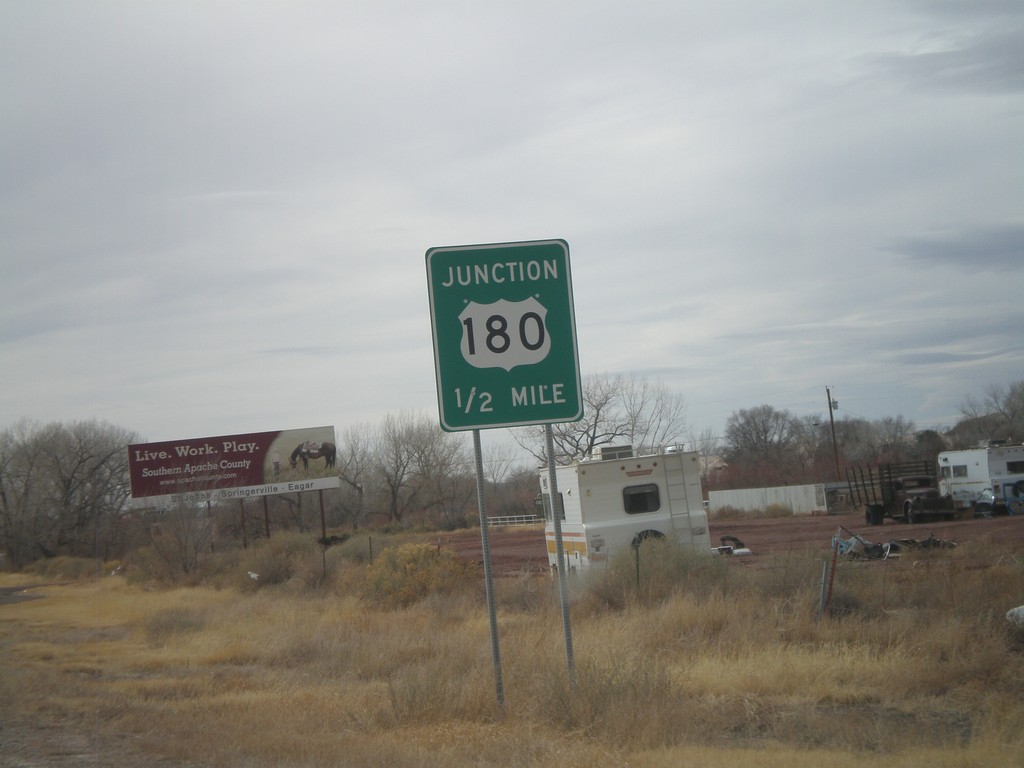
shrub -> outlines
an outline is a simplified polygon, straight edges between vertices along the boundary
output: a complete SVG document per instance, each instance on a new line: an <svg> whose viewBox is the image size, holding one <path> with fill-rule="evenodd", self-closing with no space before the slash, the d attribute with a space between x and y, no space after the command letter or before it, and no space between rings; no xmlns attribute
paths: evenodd
<svg viewBox="0 0 1024 768"><path fill-rule="evenodd" d="M380 542L387 541L389 537L375 534L351 536L344 542L331 548L331 553L339 553L346 561L359 564L368 564L373 560L374 550L378 550L388 545Z"/></svg>
<svg viewBox="0 0 1024 768"><path fill-rule="evenodd" d="M30 566L29 570L36 575L46 579L61 579L78 580L96 577L100 572L109 573L117 564L110 567L105 566L90 558L62 556L38 560Z"/></svg>
<svg viewBox="0 0 1024 768"><path fill-rule="evenodd" d="M250 548L242 558L237 578L243 589L255 589L268 585L285 584L298 572L314 570L313 562L320 563L322 556L321 546L311 534L293 533L284 533L260 541Z"/></svg>
<svg viewBox="0 0 1024 768"><path fill-rule="evenodd" d="M557 606L559 598L557 580L553 578L539 578L534 574L525 571L512 578L499 578L494 581L494 591L497 604L502 611L511 611L527 613L539 613L548 608Z"/></svg>
<svg viewBox="0 0 1024 768"><path fill-rule="evenodd" d="M477 566L461 558L453 551L447 548L426 544L405 544L394 548L388 548L382 551L373 564L368 567L363 593L364 599L381 607L394 607L407 606L417 602L433 592L448 594L467 584L475 582L478 572Z"/></svg>
<svg viewBox="0 0 1024 768"><path fill-rule="evenodd" d="M792 517L794 513L790 507L782 504L771 504L763 509L741 509L727 505L717 509L712 515L713 519L724 521L734 521L751 519Z"/></svg>
<svg viewBox="0 0 1024 768"><path fill-rule="evenodd" d="M587 586L590 596L603 606L620 609L631 603L652 604L682 592L705 593L716 587L723 587L726 574L726 565L723 559L690 552L667 540L647 540L638 548L623 549L613 555L606 569L589 575Z"/></svg>
<svg viewBox="0 0 1024 768"><path fill-rule="evenodd" d="M152 582L163 584L171 584L176 580L165 560L161 558L154 548L150 546L136 548L128 557L125 570L126 582L131 585L137 585Z"/></svg>
<svg viewBox="0 0 1024 768"><path fill-rule="evenodd" d="M682 706L683 698L667 664L651 655L625 655L600 660L582 659L577 665L574 683L558 668L551 666L541 678L540 711L544 719L559 724L564 730L588 733L606 742L651 748L662 745L673 738L687 718Z"/></svg>

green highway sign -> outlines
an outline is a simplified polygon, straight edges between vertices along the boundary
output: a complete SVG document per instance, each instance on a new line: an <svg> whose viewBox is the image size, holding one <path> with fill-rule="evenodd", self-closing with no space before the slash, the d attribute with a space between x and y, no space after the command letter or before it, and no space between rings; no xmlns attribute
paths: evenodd
<svg viewBox="0 0 1024 768"><path fill-rule="evenodd" d="M563 239L429 248L426 260L440 421L443 430L454 431L576 421L583 416L568 245Z"/></svg>

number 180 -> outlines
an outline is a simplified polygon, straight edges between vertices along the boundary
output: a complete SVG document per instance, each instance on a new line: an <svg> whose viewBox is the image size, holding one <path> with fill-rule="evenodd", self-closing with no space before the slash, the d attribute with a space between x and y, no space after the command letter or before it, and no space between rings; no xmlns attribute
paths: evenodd
<svg viewBox="0 0 1024 768"><path fill-rule="evenodd" d="M543 318L534 311L523 313L518 322L518 341L526 350L535 351L543 346L546 333ZM487 333L483 342L492 353L499 354L506 352L512 345L513 341L508 332L509 320L502 315L496 314L488 316L485 325ZM469 355L476 355L476 339L473 318L467 316L463 321Z"/></svg>

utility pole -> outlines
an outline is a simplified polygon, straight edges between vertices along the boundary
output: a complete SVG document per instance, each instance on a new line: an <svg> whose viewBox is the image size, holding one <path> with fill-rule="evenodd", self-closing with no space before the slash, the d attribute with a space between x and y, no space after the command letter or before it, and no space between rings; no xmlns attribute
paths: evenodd
<svg viewBox="0 0 1024 768"><path fill-rule="evenodd" d="M834 408L838 408L838 402L833 400L830 391L829 387L826 387L826 393L828 405L831 431L831 435L833 447L837 482L842 482L838 450L836 436L834 418Z"/></svg>

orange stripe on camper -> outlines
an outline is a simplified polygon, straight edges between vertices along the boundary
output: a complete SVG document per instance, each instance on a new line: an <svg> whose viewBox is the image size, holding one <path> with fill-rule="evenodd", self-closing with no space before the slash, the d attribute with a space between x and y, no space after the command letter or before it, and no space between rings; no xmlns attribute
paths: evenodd
<svg viewBox="0 0 1024 768"><path fill-rule="evenodd" d="M563 545L563 550L566 555L577 553L582 557L587 556L587 548L585 534L580 532L562 532ZM556 554L556 542L554 533L546 534L546 543L548 553L552 555Z"/></svg>

